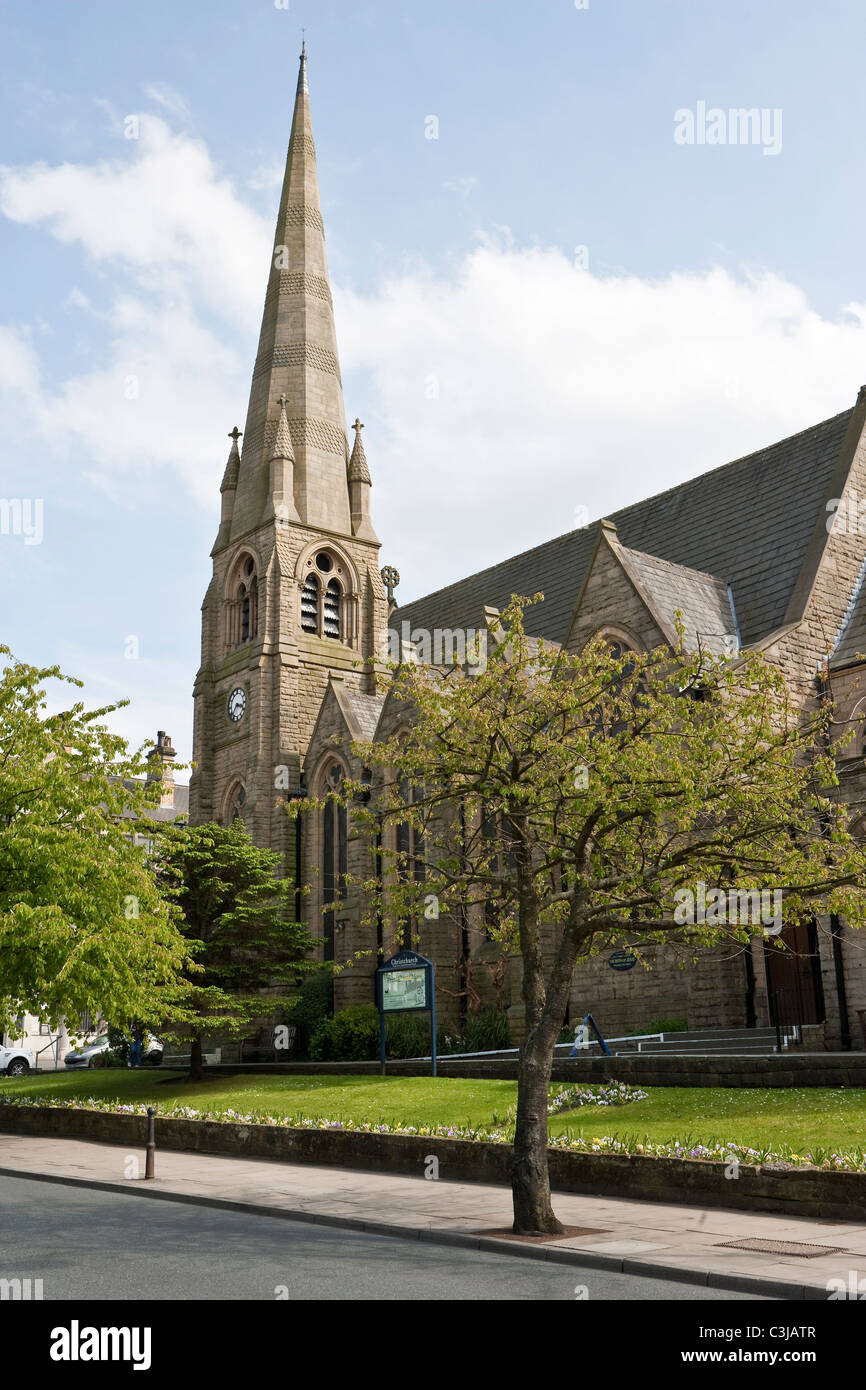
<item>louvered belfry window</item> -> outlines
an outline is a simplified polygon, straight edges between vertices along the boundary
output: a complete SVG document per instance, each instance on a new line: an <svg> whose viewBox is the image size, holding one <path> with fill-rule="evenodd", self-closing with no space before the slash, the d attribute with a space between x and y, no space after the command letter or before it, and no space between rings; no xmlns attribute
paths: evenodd
<svg viewBox="0 0 866 1390"><path fill-rule="evenodd" d="M317 633L319 626L319 583L316 575L311 573L306 576L303 586L301 596L301 626L304 631Z"/></svg>
<svg viewBox="0 0 866 1390"><path fill-rule="evenodd" d="M340 612L340 600L341 594L339 582L335 579L331 579L327 585L324 596L323 626L325 637L339 640L341 635Z"/></svg>

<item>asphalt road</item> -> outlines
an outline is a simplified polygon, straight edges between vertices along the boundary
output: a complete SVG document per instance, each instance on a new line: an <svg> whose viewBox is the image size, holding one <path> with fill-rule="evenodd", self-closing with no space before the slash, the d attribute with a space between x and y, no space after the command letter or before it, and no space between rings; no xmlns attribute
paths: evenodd
<svg viewBox="0 0 866 1390"><path fill-rule="evenodd" d="M576 1300L576 1286L585 1286L588 1299L673 1300L682 1302L740 1300L751 1296L573 1266L547 1266L531 1260L314 1226L283 1219L0 1176L0 1278L42 1278L44 1300L126 1299L205 1300L380 1300Z"/></svg>

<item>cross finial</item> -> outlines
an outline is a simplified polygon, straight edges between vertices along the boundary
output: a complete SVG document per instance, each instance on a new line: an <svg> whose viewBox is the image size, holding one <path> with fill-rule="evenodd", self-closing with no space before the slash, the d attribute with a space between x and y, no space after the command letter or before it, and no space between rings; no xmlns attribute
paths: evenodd
<svg viewBox="0 0 866 1390"><path fill-rule="evenodd" d="M282 393L278 398L278 404L280 404L282 411L285 411L287 400L285 393Z"/></svg>
<svg viewBox="0 0 866 1390"><path fill-rule="evenodd" d="M233 440L236 445L239 438L240 438L243 432L239 431L238 427L235 425L229 435Z"/></svg>
<svg viewBox="0 0 866 1390"><path fill-rule="evenodd" d="M306 55L305 44L305 28L302 27L302 52L301 56L303 59Z"/></svg>
<svg viewBox="0 0 866 1390"><path fill-rule="evenodd" d="M394 566L387 565L381 569L381 575L386 587L389 605L394 602L394 590L399 585L400 579L399 573Z"/></svg>
<svg viewBox="0 0 866 1390"><path fill-rule="evenodd" d="M365 427L357 416L352 428L358 433Z"/></svg>

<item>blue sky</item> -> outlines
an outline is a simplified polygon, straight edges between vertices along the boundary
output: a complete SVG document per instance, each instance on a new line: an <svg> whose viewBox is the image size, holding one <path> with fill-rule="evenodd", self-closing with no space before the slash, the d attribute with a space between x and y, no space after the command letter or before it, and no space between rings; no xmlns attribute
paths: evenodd
<svg viewBox="0 0 866 1390"><path fill-rule="evenodd" d="M866 9L856 0L703 3L696 0L559 0L365 4L259 0L151 0L145 5L55 0L36 7L2 2L0 194L0 378L5 440L0 496L44 502L42 544L0 533L0 577L8 595L2 639L24 660L59 662L84 680L92 703L128 695L134 704L115 722L137 742L167 728L184 758L190 756L191 692L229 428L243 420L295 83L301 25L307 29L312 107L348 414L365 420L375 522L405 600L848 407L866 374L862 151L866 114L861 71ZM675 112L699 106L781 112L781 146L676 143ZM139 118L139 139L124 138L129 115Z"/></svg>

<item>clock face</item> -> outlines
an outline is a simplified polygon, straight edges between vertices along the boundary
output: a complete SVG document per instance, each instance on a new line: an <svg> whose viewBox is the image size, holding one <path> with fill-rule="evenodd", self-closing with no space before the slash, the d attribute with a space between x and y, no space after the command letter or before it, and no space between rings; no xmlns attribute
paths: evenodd
<svg viewBox="0 0 866 1390"><path fill-rule="evenodd" d="M229 718L234 722L239 722L242 718L244 714L246 705L246 695L244 690L239 687L234 690L229 697L227 709Z"/></svg>

